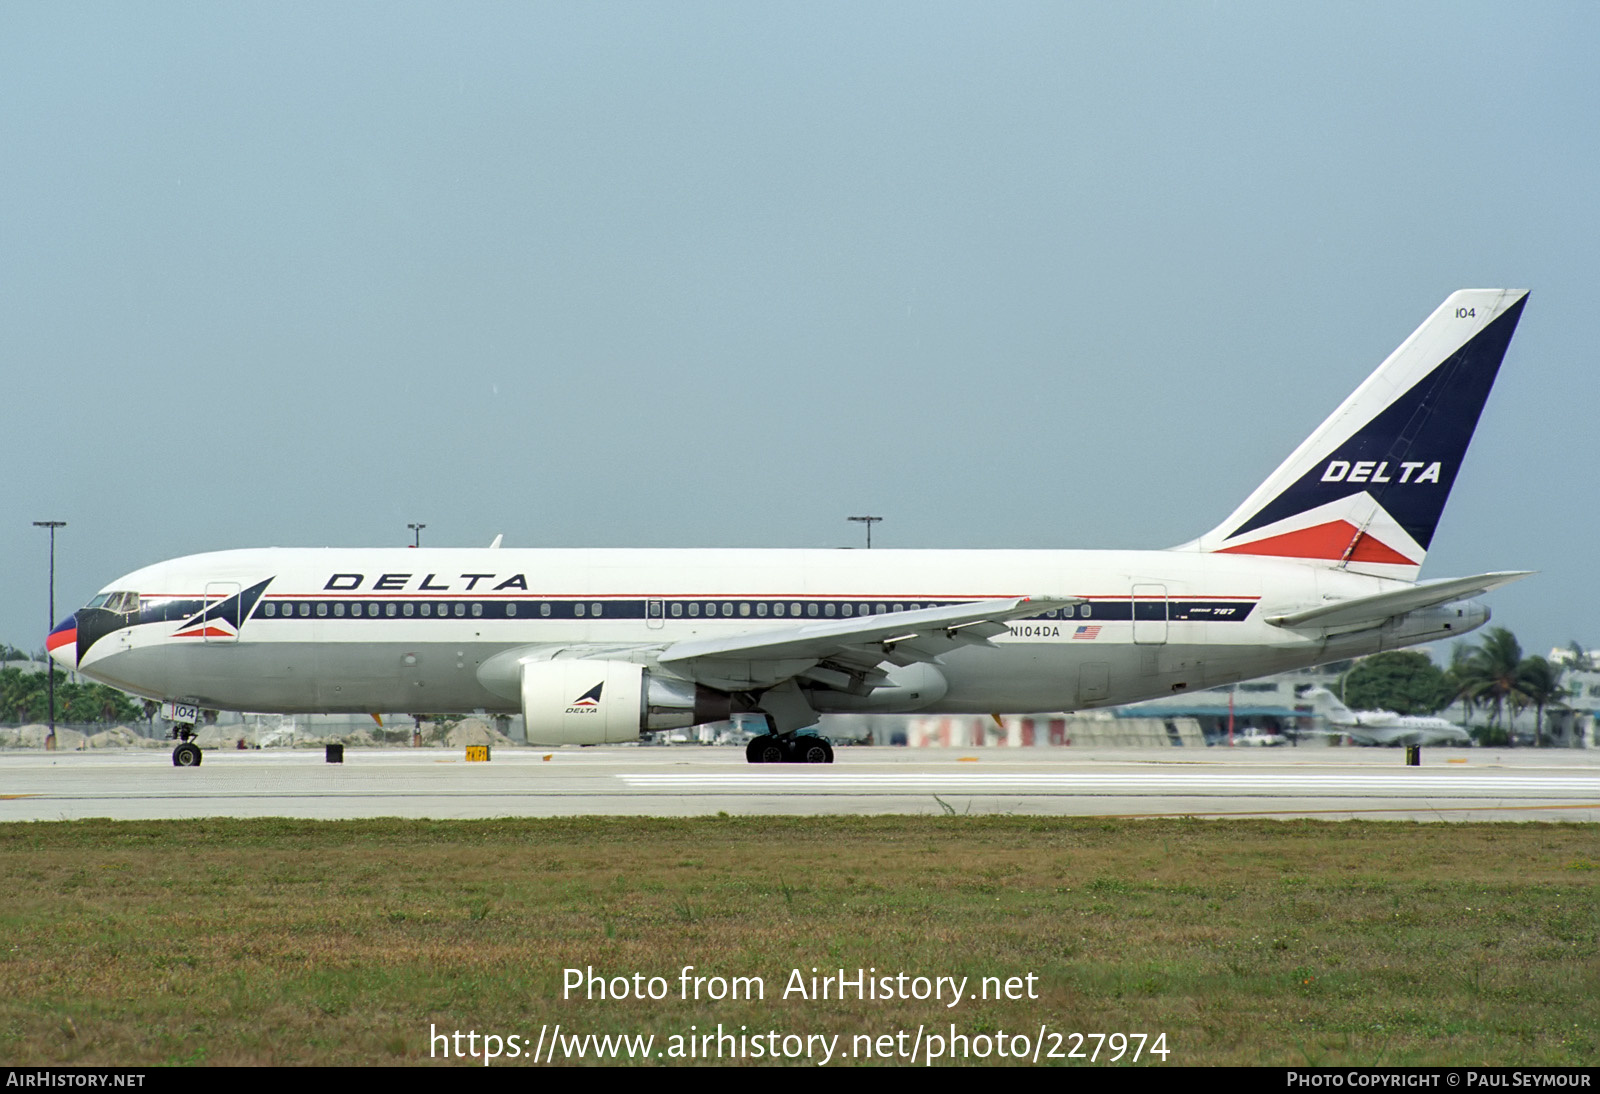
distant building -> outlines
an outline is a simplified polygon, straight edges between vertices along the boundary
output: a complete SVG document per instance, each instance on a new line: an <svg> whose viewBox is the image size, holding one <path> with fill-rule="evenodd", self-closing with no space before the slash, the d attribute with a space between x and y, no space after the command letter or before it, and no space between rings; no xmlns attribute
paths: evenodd
<svg viewBox="0 0 1600 1094"><path fill-rule="evenodd" d="M1247 729L1259 734L1280 734L1292 744L1304 741L1323 741L1311 703L1303 697L1311 688L1322 686L1338 694L1340 679L1353 662L1343 661L1202 691L1178 694L1114 709L1118 717L1191 717L1198 723L1207 744L1228 744L1230 730L1236 741Z"/></svg>

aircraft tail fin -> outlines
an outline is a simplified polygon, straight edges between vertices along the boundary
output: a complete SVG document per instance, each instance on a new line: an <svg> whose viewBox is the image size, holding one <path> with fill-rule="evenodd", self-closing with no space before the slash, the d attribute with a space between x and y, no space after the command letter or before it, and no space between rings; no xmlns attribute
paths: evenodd
<svg viewBox="0 0 1600 1094"><path fill-rule="evenodd" d="M1355 715L1327 688L1318 686L1311 689L1305 693L1305 698L1311 702L1314 710L1335 722L1352 725L1357 723Z"/></svg>
<svg viewBox="0 0 1600 1094"><path fill-rule="evenodd" d="M1280 557L1381 576L1415 580L1526 301L1527 291L1493 289L1456 291L1218 527L1179 549Z"/></svg>

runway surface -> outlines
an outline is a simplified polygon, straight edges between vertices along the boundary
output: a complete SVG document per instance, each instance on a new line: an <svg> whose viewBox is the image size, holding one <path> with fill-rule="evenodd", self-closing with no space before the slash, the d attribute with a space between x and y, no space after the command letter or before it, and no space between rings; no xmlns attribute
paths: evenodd
<svg viewBox="0 0 1600 1094"><path fill-rule="evenodd" d="M168 752L0 753L0 820L129 819L277 816L326 819L372 817L484 818L505 816L775 814L1039 814L1105 816L1242 816L1450 820L1600 821L1600 750L1424 750L1422 767L1406 768L1403 749L1308 747L1267 750L1185 749L1138 750L841 748L830 766L747 766L740 749L682 746L495 751L489 763L467 763L461 751L348 749L343 764L327 764L321 751L208 751L201 768L174 769Z"/></svg>

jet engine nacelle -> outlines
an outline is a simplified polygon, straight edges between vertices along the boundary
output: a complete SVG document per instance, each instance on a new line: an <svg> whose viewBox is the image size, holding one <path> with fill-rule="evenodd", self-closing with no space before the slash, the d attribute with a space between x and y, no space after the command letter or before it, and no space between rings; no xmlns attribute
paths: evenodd
<svg viewBox="0 0 1600 1094"><path fill-rule="evenodd" d="M1460 601L1409 612L1388 621L1383 628L1383 649L1399 649L1425 641L1461 636L1481 626L1490 619L1490 611L1486 606L1476 601Z"/></svg>
<svg viewBox="0 0 1600 1094"><path fill-rule="evenodd" d="M641 732L687 727L728 718L730 711L730 696L701 685L661 674L636 663L579 659L561 659L523 664L521 672L521 699L528 743L541 745L618 743L638 740Z"/></svg>

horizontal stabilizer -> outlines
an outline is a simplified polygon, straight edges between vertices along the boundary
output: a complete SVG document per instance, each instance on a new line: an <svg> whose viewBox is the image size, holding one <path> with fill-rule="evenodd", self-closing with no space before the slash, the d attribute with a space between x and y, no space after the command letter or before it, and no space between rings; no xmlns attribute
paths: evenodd
<svg viewBox="0 0 1600 1094"><path fill-rule="evenodd" d="M1294 629L1348 627L1364 624L1378 626L1387 619L1409 612L1474 597L1529 576L1533 571L1510 571L1429 582L1411 587L1281 614L1265 613L1266 621L1272 625Z"/></svg>

